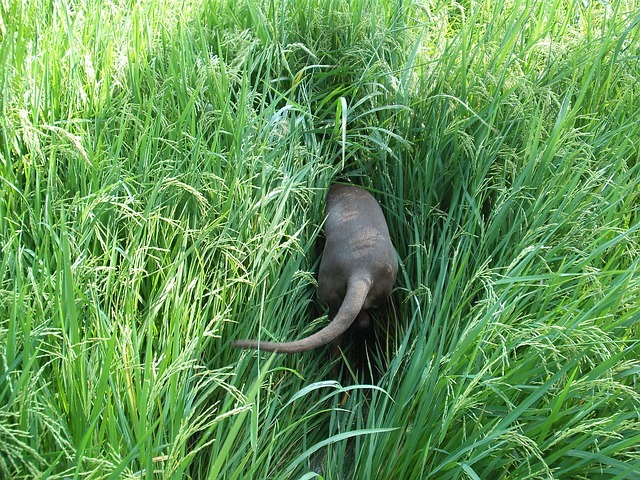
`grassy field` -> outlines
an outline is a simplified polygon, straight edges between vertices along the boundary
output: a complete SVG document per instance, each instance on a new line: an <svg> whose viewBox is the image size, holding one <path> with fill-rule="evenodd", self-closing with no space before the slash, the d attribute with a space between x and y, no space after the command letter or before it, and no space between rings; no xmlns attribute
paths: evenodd
<svg viewBox="0 0 640 480"><path fill-rule="evenodd" d="M0 478L123 479L640 479L640 5L639 1L436 0L183 0L3 0L0 4ZM230 343L239 338L294 340L318 329L327 319L315 296L325 191L332 181L363 184L382 204L401 261L398 282L388 304L373 314L374 332L344 344L343 358L332 358L328 349L287 356L235 350Z"/></svg>

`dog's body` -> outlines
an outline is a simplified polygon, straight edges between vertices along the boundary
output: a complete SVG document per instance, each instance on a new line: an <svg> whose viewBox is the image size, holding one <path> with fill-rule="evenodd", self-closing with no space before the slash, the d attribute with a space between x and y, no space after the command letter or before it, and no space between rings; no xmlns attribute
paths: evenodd
<svg viewBox="0 0 640 480"><path fill-rule="evenodd" d="M396 251L390 239L388 228L381 208L372 195L359 187L342 185L331 185L327 196L325 230L326 242L319 270L318 287L318 297L328 304L331 321L325 328L310 336L300 340L285 343L242 340L234 342L234 346L241 348L255 348L283 353L295 353L313 349L340 338L358 317L358 326L365 327L369 322L367 311L370 307L377 306L389 296L396 279L398 265Z"/></svg>

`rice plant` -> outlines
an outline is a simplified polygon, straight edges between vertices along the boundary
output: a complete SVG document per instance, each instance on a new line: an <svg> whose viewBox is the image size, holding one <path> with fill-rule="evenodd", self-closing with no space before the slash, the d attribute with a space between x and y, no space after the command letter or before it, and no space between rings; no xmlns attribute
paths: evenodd
<svg viewBox="0 0 640 480"><path fill-rule="evenodd" d="M314 0L172 1L8 0L0 3L0 478L451 479L638 479L640 470L640 273L640 121L640 5L636 2L498 0L494 1ZM344 343L339 357L328 348L289 356L231 349L233 339L249 337L287 341L315 332L326 322L326 312L314 296L322 236L324 194L332 181L365 185L382 204L400 260L399 279L387 305L373 313L373 334Z"/></svg>

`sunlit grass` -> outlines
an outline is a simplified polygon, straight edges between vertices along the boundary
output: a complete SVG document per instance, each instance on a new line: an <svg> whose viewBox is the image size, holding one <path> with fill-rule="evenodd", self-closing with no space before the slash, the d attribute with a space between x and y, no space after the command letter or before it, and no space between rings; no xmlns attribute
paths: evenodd
<svg viewBox="0 0 640 480"><path fill-rule="evenodd" d="M639 87L640 6L633 2L430 2L353 1L137 2L10 0L0 7L0 478L618 478L640 478L640 392L639 387L640 254ZM370 189L383 206L402 266L390 303L375 314L376 341L346 344L343 359L332 359L325 349L293 356L263 355L231 349L234 338L295 339L314 331L327 320L314 295L325 191L332 181L353 181Z"/></svg>

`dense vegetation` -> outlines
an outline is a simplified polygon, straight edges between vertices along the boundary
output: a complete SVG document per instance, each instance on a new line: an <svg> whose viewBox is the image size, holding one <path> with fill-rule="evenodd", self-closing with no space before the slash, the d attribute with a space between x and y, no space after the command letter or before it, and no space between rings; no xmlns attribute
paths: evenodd
<svg viewBox="0 0 640 480"><path fill-rule="evenodd" d="M640 479L640 84L640 5L637 1L505 0L490 1L334 0L137 0L6 0L0 3L0 478L451 479ZM236 338L295 339L318 329L327 319L314 297L325 191L333 180L366 186L382 204L402 265L390 303L374 314L374 334L343 344L343 358L332 358L329 349L288 356L234 350L229 344Z"/></svg>

